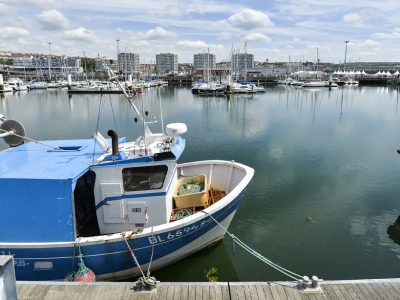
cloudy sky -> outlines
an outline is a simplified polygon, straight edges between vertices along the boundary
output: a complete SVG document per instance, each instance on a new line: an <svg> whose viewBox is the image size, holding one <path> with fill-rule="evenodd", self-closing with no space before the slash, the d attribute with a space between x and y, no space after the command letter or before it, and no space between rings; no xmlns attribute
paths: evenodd
<svg viewBox="0 0 400 300"><path fill-rule="evenodd" d="M400 61L400 0L302 0L216 1L200 0L196 1L180 0L115 0L109 1L91 0L0 0L0 50L42 53L48 53L48 42L52 42L51 53L61 55L83 55L83 51L89 56L116 56L117 48L116 38L120 39L119 50L139 53L141 63L154 62L156 53L167 52L177 53L179 62L193 62L193 54L202 52L208 49L217 56L217 62L229 57L232 47L243 52L247 40L247 52L255 54L255 61L287 61L290 54L292 61L315 60L317 46L321 61L343 62L344 56L345 40L349 40L348 49L348 61Z"/></svg>

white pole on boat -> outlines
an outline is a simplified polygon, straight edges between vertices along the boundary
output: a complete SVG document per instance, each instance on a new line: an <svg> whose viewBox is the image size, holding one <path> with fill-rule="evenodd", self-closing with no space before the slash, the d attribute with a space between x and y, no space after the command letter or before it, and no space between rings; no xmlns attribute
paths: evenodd
<svg viewBox="0 0 400 300"><path fill-rule="evenodd" d="M70 73L69 75L68 73L67 78L68 87L71 87L72 85L72 78Z"/></svg>
<svg viewBox="0 0 400 300"><path fill-rule="evenodd" d="M3 76L4 75L0 74L0 85L3 85L4 84L3 80Z"/></svg>

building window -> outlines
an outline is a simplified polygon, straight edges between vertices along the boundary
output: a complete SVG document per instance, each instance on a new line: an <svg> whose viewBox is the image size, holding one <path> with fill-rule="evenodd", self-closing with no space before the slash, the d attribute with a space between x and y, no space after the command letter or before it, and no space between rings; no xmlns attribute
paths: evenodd
<svg viewBox="0 0 400 300"><path fill-rule="evenodd" d="M163 187L163 186L168 169L167 165L161 165L157 166L141 167L130 168L126 168L122 170L124 190L127 191L138 191L159 189Z"/></svg>

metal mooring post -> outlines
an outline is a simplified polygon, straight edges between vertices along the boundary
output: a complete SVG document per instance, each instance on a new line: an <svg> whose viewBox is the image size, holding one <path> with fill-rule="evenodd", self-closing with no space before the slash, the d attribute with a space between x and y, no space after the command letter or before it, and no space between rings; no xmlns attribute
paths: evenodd
<svg viewBox="0 0 400 300"><path fill-rule="evenodd" d="M14 264L13 257L9 255L0 255L0 299L6 299L8 300L17 299L16 281L14 268Z"/></svg>

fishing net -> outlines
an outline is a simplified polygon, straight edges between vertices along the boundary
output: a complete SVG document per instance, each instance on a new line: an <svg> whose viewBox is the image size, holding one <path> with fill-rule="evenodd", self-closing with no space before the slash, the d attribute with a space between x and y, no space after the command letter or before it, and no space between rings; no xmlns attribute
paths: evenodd
<svg viewBox="0 0 400 300"><path fill-rule="evenodd" d="M189 195L191 194L200 192L204 190L204 184L200 183L198 183L195 179L191 179L181 184L178 189L178 195L180 196L185 195Z"/></svg>

